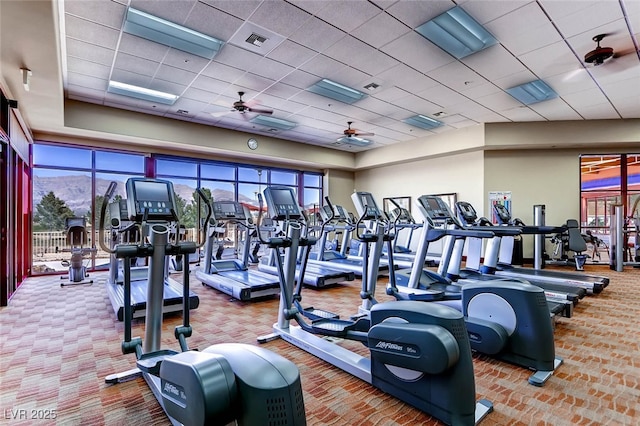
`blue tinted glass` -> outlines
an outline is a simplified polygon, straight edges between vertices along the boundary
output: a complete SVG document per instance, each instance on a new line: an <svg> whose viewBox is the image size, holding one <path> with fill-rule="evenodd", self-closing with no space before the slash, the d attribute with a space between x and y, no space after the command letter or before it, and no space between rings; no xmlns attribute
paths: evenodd
<svg viewBox="0 0 640 426"><path fill-rule="evenodd" d="M229 182L210 181L202 180L201 183L201 188L209 190L214 201L235 201L235 193L234 184Z"/></svg>
<svg viewBox="0 0 640 426"><path fill-rule="evenodd" d="M238 167L238 181L259 182L265 178L265 172L260 169L252 168Z"/></svg>
<svg viewBox="0 0 640 426"><path fill-rule="evenodd" d="M238 184L238 202L245 203L251 205L258 205L257 196L258 192L262 189L258 184Z"/></svg>
<svg viewBox="0 0 640 426"><path fill-rule="evenodd" d="M201 178L210 179L233 180L235 179L235 166L227 166L211 164L201 164Z"/></svg>
<svg viewBox="0 0 640 426"><path fill-rule="evenodd" d="M303 182L304 180L304 186L316 187L320 187L321 185L321 175L319 175L304 173Z"/></svg>
<svg viewBox="0 0 640 426"><path fill-rule="evenodd" d="M142 155L100 151L96 151L96 170L129 172L136 173L144 173L144 156Z"/></svg>
<svg viewBox="0 0 640 426"><path fill-rule="evenodd" d="M295 185L297 184L297 172L288 172L271 170L270 181L272 184Z"/></svg>
<svg viewBox="0 0 640 426"><path fill-rule="evenodd" d="M304 194L303 207L306 209L312 209L320 205L320 199L321 194L319 189L315 189L305 188L304 190Z"/></svg>
<svg viewBox="0 0 640 426"><path fill-rule="evenodd" d="M197 163L193 162L179 161L175 160L161 159L156 159L156 175L172 176L197 177Z"/></svg>
<svg viewBox="0 0 640 426"><path fill-rule="evenodd" d="M33 144L33 164L36 166L42 165L62 167L68 167L90 169L92 166L91 150L80 148L73 148L61 146Z"/></svg>

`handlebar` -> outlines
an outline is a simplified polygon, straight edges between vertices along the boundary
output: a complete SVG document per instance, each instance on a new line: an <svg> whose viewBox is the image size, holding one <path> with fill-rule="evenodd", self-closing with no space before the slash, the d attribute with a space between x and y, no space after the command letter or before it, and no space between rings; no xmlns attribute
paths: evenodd
<svg viewBox="0 0 640 426"><path fill-rule="evenodd" d="M196 193L197 191L199 197L204 201L206 207L207 213L206 218L204 222L205 226L202 226L199 233L198 244L197 242L196 248L202 248L206 242L206 235L207 237L206 229L210 219L212 215L212 209L211 204L207 198L202 188L196 188Z"/></svg>
<svg viewBox="0 0 640 426"><path fill-rule="evenodd" d="M108 253L114 253L115 251L105 245L104 240L104 223L106 214L106 210L110 200L114 193L117 186L117 182L111 181L104 195L102 204L100 212L99 231L99 236L98 238L99 244L102 250Z"/></svg>

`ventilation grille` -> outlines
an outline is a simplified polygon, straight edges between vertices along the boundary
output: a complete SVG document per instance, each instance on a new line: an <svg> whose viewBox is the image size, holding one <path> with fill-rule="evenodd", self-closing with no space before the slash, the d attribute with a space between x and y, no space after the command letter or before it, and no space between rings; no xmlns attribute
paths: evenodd
<svg viewBox="0 0 640 426"><path fill-rule="evenodd" d="M268 398L266 402L267 408L268 426L283 426L287 424L287 409L284 397L277 397L275 398Z"/></svg>
<svg viewBox="0 0 640 426"><path fill-rule="evenodd" d="M464 321L459 321L457 322L452 324L450 330L450 331L454 336L456 340L463 340L467 338L467 332L466 327L464 323Z"/></svg>
<svg viewBox="0 0 640 426"><path fill-rule="evenodd" d="M267 38L255 33L252 33L245 41L248 43L259 47L263 45L263 44L267 39Z"/></svg>
<svg viewBox="0 0 640 426"><path fill-rule="evenodd" d="M539 292L537 298L537 302L540 307L544 307L547 308L548 304L547 305L547 300L545 295L544 292Z"/></svg>
<svg viewBox="0 0 640 426"><path fill-rule="evenodd" d="M299 387L295 389L294 399L295 401L296 419L305 419L306 417L304 402L303 395L301 387Z"/></svg>

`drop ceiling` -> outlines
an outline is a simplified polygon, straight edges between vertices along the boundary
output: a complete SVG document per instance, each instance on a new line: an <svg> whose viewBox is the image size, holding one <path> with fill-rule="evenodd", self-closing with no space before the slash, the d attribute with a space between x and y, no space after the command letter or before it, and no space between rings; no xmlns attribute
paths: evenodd
<svg viewBox="0 0 640 426"><path fill-rule="evenodd" d="M153 1L67 0L61 2L60 43L63 58L62 83L66 98L202 124L354 152L390 145L482 123L640 118L640 56L638 48L640 25L640 0L579 1L542 0L534 1L488 1L298 0L251 0L233 1L197 0ZM458 4L498 39L497 44L458 61L415 32L416 27ZM122 32L125 13L129 6L222 40L225 44L211 61ZM247 114L226 113L237 99L239 90L245 92L244 100L274 111L272 117L298 123L292 130L277 130L251 123ZM180 95L173 105L156 104L106 92L111 79ZM367 93L367 97L350 105L314 94L305 89L324 77ZM526 106L513 99L505 89L542 78L559 96L554 99ZM620 54L597 67L584 63L584 55L595 48L594 35L608 33L602 43ZM374 133L366 147L335 143L351 120L357 130ZM429 131L408 125L402 120L418 114L440 120L443 125ZM261 47L245 42L247 36L255 33L267 39ZM374 90L364 88L374 82Z"/></svg>

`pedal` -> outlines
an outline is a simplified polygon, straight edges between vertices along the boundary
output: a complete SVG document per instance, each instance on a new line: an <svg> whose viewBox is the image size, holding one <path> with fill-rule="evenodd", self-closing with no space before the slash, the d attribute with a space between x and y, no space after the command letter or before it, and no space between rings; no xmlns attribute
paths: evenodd
<svg viewBox="0 0 640 426"><path fill-rule="evenodd" d="M136 364L138 368L143 372L156 376L158 376L161 364L166 358L177 354L178 352L171 350L159 350L161 351L152 352L142 355Z"/></svg>
<svg viewBox="0 0 640 426"><path fill-rule="evenodd" d="M314 307L310 307L302 309L302 315L309 319L313 321L323 319L339 319L339 315L328 311L312 308Z"/></svg>

